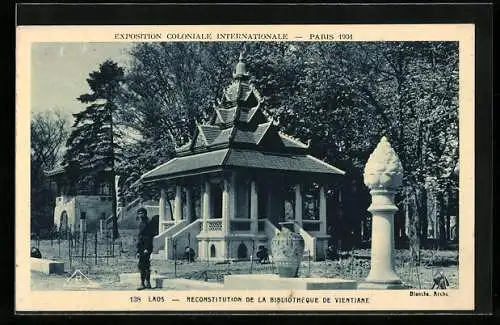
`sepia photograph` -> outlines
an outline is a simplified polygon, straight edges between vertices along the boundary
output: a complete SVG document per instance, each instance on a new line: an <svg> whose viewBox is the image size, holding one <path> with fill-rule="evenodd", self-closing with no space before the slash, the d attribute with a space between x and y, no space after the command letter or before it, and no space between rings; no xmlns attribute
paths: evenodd
<svg viewBox="0 0 500 325"><path fill-rule="evenodd" d="M23 290L37 297L52 293L60 297L85 297L79 306L66 301L64 309L93 308L96 298L105 301L97 309L120 303L126 308L182 310L259 309L380 309L392 304L376 295L402 297L395 309L472 308L474 295L464 300L464 293L474 289L474 206L469 200L473 186L473 91L463 82L473 72L473 50L468 25L448 25L449 37L417 38L418 30L402 40L403 31L382 41L365 29L291 26L225 29L167 28L104 29L98 39L54 37L41 41L31 35L24 45L26 76L22 81L27 100L20 105L27 127L27 169L21 168L29 194L22 216L22 246L16 246L16 256L28 281ZM28 304L44 310L53 307L48 298L31 299ZM124 297L111 301L99 293ZM40 35L51 35L41 28Z"/></svg>

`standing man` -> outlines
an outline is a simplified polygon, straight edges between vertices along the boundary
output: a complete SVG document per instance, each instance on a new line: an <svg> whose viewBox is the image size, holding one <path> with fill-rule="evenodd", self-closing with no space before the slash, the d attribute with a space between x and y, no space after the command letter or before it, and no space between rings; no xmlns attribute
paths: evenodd
<svg viewBox="0 0 500 325"><path fill-rule="evenodd" d="M142 207L137 210L137 219L139 222L139 231L137 245L137 249L138 267L140 271L141 280L141 284L138 290L149 289L151 288L150 277L150 256L152 252L153 246L153 235L149 226L149 220L147 216L147 210Z"/></svg>

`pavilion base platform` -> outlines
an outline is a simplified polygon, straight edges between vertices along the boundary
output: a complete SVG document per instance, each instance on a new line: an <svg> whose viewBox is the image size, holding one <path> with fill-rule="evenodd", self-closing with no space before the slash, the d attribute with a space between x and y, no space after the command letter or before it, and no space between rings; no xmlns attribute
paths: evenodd
<svg viewBox="0 0 500 325"><path fill-rule="evenodd" d="M228 275L224 277L224 289L235 290L282 290L280 289L293 290L352 290L357 288L357 282L353 280L349 280L336 278L282 278L274 274L246 274L242 275Z"/></svg>

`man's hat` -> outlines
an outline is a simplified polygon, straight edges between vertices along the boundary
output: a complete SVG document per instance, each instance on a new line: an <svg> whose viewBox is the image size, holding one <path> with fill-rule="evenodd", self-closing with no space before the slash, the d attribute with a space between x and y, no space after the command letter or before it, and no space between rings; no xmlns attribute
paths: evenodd
<svg viewBox="0 0 500 325"><path fill-rule="evenodd" d="M137 213L141 213L141 212L145 214L147 214L147 210L143 207L139 208L137 211Z"/></svg>

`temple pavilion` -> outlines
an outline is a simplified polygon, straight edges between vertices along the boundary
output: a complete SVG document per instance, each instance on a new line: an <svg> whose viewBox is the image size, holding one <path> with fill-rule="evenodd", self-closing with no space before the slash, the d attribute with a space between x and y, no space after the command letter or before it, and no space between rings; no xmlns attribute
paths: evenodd
<svg viewBox="0 0 500 325"><path fill-rule="evenodd" d="M324 258L329 236L327 234L327 209L326 186L338 181L345 172L308 154L309 146L279 131L279 126L269 119L262 108L264 100L251 82L244 58L240 55L231 84L224 90L222 98L208 124L198 125L191 141L185 145L176 149L175 157L141 176L143 183L156 182L161 189L159 205L159 232L154 241L156 258L179 259L188 245L195 250L197 259L215 261L251 258L260 246L270 247L271 238L283 227L288 227L304 236L307 254L315 260ZM176 194L171 209L167 209L167 194L169 189Z"/></svg>

